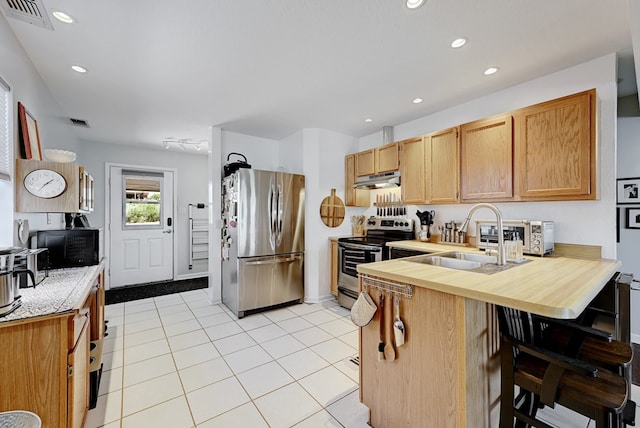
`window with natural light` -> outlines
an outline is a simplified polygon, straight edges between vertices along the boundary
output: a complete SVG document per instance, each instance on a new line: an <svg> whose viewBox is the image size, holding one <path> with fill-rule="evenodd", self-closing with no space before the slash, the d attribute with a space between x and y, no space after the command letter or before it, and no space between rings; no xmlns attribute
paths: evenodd
<svg viewBox="0 0 640 428"><path fill-rule="evenodd" d="M124 228L155 228L162 227L161 222L161 187L162 177L157 177L124 176L125 193L124 204L125 215L124 217Z"/></svg>

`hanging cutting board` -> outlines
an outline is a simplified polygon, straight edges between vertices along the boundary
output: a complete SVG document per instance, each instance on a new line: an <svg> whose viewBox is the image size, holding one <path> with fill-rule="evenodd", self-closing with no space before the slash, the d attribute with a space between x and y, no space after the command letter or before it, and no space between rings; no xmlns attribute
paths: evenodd
<svg viewBox="0 0 640 428"><path fill-rule="evenodd" d="M331 195L323 199L320 208L320 215L324 224L329 227L337 227L341 225L344 219L345 213L345 207L343 202L340 197L336 196L336 190L331 188Z"/></svg>

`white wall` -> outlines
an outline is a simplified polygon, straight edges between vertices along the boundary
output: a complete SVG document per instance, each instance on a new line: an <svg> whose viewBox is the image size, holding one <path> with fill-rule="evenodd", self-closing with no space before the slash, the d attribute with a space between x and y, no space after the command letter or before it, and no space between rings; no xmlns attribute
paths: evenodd
<svg viewBox="0 0 640 428"><path fill-rule="evenodd" d="M174 274L174 279L185 279L189 277L206 275L208 268L206 261L194 261L193 269L188 270L188 204L207 203L209 198L208 193L208 172L207 157L204 152L200 154L171 150L144 148L145 147L108 144L84 141L79 154L79 162L92 174L95 184L95 210L87 216L92 227L105 227L105 163L112 163L141 166L177 169L176 177L177 211L174 215L175 225L174 230L177 249L177 257ZM200 210L194 210L194 216L207 216Z"/></svg>
<svg viewBox="0 0 640 428"><path fill-rule="evenodd" d="M556 242L602 246L603 258L616 258L615 218L614 213L615 201L616 101L617 96L616 73L616 54L610 54L583 64L545 76L434 114L394 127L394 137L396 141L462 124L474 120L593 88L597 89L599 100L598 137L599 199L595 201L577 201L510 203L497 204L505 218L551 220L555 222L556 232ZM436 211L435 227L449 220L463 221L471 205L457 205L435 205L428 207ZM381 144L383 134L379 132L360 139L359 146L361 150ZM492 218L492 212L481 210L473 218ZM413 207L408 212L416 213ZM469 229L470 235L476 234Z"/></svg>
<svg viewBox="0 0 640 428"><path fill-rule="evenodd" d="M243 154L253 169L268 170L276 170L279 166L279 143L274 140L240 134L222 130L222 142L220 163L224 165L229 154L232 152ZM234 154L230 159L230 162L242 159ZM220 184L221 176L218 181Z"/></svg>
<svg viewBox="0 0 640 428"><path fill-rule="evenodd" d="M341 226L334 228L327 227L321 220L319 211L322 200L330 195L332 188L337 190L337 194L344 202L344 158L346 154L351 153L357 150L357 140L353 137L323 129L303 129L302 134L303 160L303 172L306 176L305 197L305 300L309 302L316 302L332 298L330 291L330 236L351 235L350 216L354 210L347 209L344 221Z"/></svg>
<svg viewBox="0 0 640 428"><path fill-rule="evenodd" d="M11 86L13 99L11 107L13 111L12 122L14 149L15 156L20 156L18 129L18 116L17 103L21 102L37 121L39 130L42 149L51 148L59 148L76 151L78 147L78 143L65 116L11 30L3 14L0 14L0 76ZM6 182L0 181L0 198L2 205L0 212L0 246L7 246L14 245L13 238L14 218L29 219L31 229L59 227L62 218L60 215L50 216L51 224L47 225L47 214L26 214L20 213L14 214L15 203L14 188L13 182Z"/></svg>
<svg viewBox="0 0 640 428"><path fill-rule="evenodd" d="M630 118L618 118L618 133L617 146L618 150L617 163L617 178L627 178L640 177L640 117ZM640 280L640 248L638 244L640 240L640 230L634 229L625 229L626 207L640 208L640 205L620 205L620 241L617 245L618 259L622 261L622 272L634 274L635 279ZM640 291L632 292L631 329L633 342L640 343L640 298Z"/></svg>

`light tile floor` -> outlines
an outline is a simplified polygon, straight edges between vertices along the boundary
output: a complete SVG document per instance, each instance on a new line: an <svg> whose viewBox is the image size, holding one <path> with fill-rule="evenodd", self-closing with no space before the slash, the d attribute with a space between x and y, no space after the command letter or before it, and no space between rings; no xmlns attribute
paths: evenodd
<svg viewBox="0 0 640 428"><path fill-rule="evenodd" d="M85 428L130 428L189 428L330 427L367 428L368 409L358 401L358 367L349 359L357 354L358 340L357 328L350 321L348 311L334 302L294 305L237 319L224 305L209 305L203 289L188 292L106 306L109 336L105 340L103 361L104 365L97 407L89 412ZM589 420L565 409L543 410L545 421L558 428L592 428ZM640 402L640 388L633 386L634 401Z"/></svg>
<svg viewBox="0 0 640 428"><path fill-rule="evenodd" d="M224 305L209 305L204 289L177 294L111 305L105 308L109 336L105 339L103 362L104 366L97 407L89 412L85 428L204 427L367 427L368 409L358 401L358 367L349 359L357 354L358 341L357 328L350 322L348 310L338 306L336 302L294 305L237 319Z"/></svg>

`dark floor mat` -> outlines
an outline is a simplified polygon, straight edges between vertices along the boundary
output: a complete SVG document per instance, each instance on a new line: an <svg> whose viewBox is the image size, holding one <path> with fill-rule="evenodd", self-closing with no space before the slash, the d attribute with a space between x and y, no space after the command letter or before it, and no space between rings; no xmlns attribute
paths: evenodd
<svg viewBox="0 0 640 428"><path fill-rule="evenodd" d="M107 290L105 294L106 305L142 299L193 290L207 288L208 286L208 277L199 278L177 281L170 281L144 284L129 286Z"/></svg>

